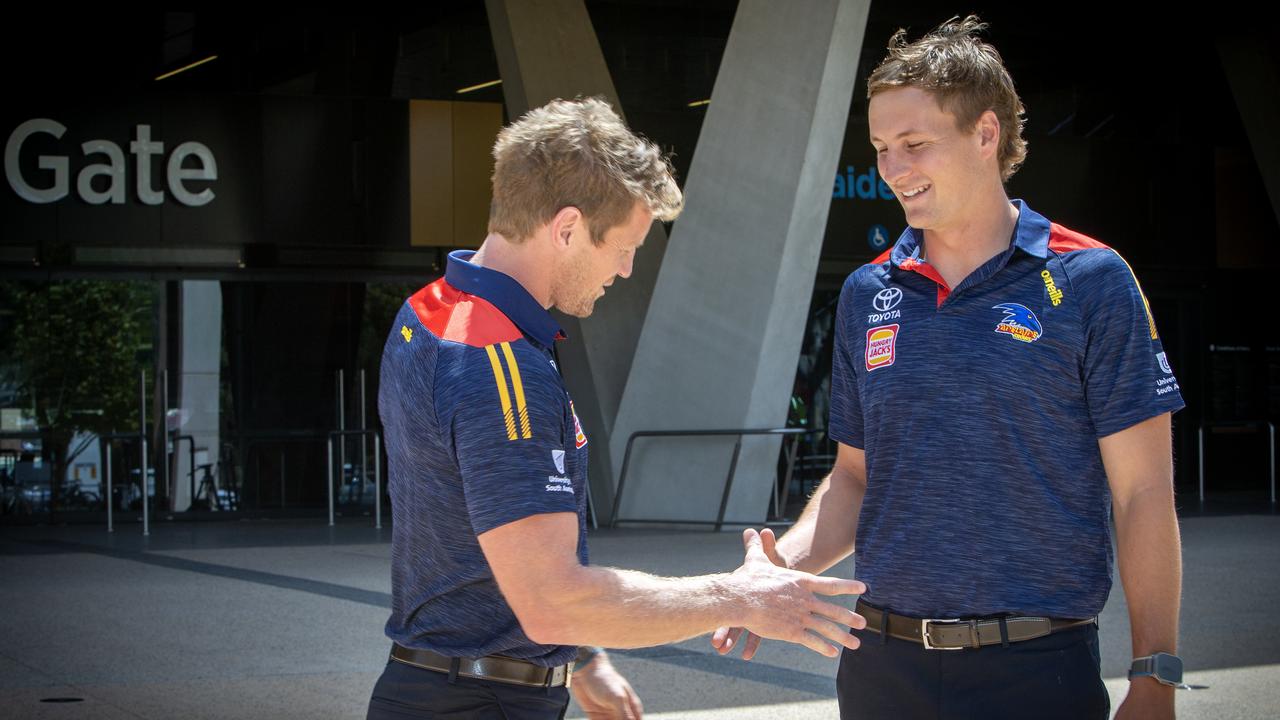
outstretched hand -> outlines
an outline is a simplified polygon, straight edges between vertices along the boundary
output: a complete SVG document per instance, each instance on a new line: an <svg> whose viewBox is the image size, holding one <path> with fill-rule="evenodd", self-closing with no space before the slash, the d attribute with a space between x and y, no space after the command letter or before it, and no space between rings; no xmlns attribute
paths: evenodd
<svg viewBox="0 0 1280 720"><path fill-rule="evenodd" d="M759 533L752 529L745 530L743 536L745 555L743 565L730 576L738 580L743 591L748 594L748 608L745 621L741 627L722 627L713 632L711 643L722 655L730 652L745 632L742 657L749 660L756 652L763 637L779 639L800 644L828 657L837 656L840 646L856 650L860 641L845 628L865 629L865 619L846 608L820 600L815 596L862 594L867 590L863 583L853 580L821 577L788 569L777 551L775 534L767 528Z"/></svg>
<svg viewBox="0 0 1280 720"><path fill-rule="evenodd" d="M730 653L745 633L745 640L742 644L742 660L749 660L754 656L762 640L760 636L750 632L741 627L721 627L716 629L711 638L711 644L722 655ZM786 567L786 563L777 552L776 545L776 537L774 531L769 528L765 528L759 532L761 548L768 559L774 564L780 567ZM744 532L744 546L747 545L747 537Z"/></svg>

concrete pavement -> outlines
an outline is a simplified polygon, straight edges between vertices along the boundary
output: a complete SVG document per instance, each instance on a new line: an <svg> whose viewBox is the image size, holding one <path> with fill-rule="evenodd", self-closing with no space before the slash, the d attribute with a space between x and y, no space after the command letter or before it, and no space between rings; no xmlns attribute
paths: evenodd
<svg viewBox="0 0 1280 720"><path fill-rule="evenodd" d="M0 718L360 718L387 651L381 631L389 601L389 530L375 531L363 519L328 528L320 521L246 521L219 523L156 523L145 540L138 525L120 525L112 536L99 526L0 527ZM1269 514L1183 517L1185 576L1182 645L1190 682L1212 685L1212 690L1178 695L1181 718L1267 718L1280 716L1280 536L1280 516ZM715 656L705 637L676 645L611 653L641 695L649 718L835 718L834 684L835 662L795 646L767 642L753 662ZM592 534L592 562L674 575L719 571L734 567L742 558L738 533L626 529ZM1125 692L1130 637L1123 595L1118 581L1101 619L1103 671L1116 706ZM849 561L832 572L850 576Z"/></svg>

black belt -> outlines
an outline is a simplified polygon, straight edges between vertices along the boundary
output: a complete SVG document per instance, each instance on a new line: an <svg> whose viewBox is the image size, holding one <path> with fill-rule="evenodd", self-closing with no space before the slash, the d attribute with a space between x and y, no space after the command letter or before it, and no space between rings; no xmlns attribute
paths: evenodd
<svg viewBox="0 0 1280 720"><path fill-rule="evenodd" d="M552 667L537 666L527 661L499 656L489 656L478 658L454 658L427 650L407 648L393 643L390 659L415 667L464 677L488 680L530 687L552 687L569 686L573 663Z"/></svg>
<svg viewBox="0 0 1280 720"><path fill-rule="evenodd" d="M889 636L923 645L925 649L956 650L1024 641L1039 638L1064 630L1096 622L1096 618L1080 619L1059 619L1043 617L1014 616L999 618L961 619L938 619L909 617L884 612L859 600L855 611L867 620L867 630L885 633Z"/></svg>

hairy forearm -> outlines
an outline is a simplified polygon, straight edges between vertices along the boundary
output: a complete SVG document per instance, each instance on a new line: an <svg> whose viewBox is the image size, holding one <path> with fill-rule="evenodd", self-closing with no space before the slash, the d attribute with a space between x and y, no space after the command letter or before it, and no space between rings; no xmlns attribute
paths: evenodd
<svg viewBox="0 0 1280 720"><path fill-rule="evenodd" d="M1117 552L1120 574L1129 610L1134 658L1156 652L1176 653L1181 587L1181 555L1179 531L1171 487L1161 486L1137 492L1122 503L1117 502L1114 508L1117 538Z"/></svg>
<svg viewBox="0 0 1280 720"><path fill-rule="evenodd" d="M848 477L836 477L841 471L838 467L823 482L811 498L797 523L777 542L778 553L790 568L812 573L820 573L830 568L853 552L859 514L865 491L865 484Z"/></svg>
<svg viewBox="0 0 1280 720"><path fill-rule="evenodd" d="M684 578L667 578L636 571L580 565L576 552L578 519L568 512L536 515L496 528L477 537L503 594L529 638L541 644L598 645L614 647L638 647L679 641L724 626L744 626L761 636L803 644L817 652L833 657L838 646L850 646L850 636L842 627L860 626L861 618L845 608L816 597L858 594L866 590L859 581L819 577L778 567L767 555L759 532L744 530L744 562L731 573Z"/></svg>
<svg viewBox="0 0 1280 720"><path fill-rule="evenodd" d="M642 647L681 641L710 631L720 625L743 623L751 599L738 590L729 574L721 574L679 578L662 577L636 571L603 567L582 566L547 586L543 607L550 611L529 614L533 619L524 629L537 642L551 644L597 645L617 648Z"/></svg>

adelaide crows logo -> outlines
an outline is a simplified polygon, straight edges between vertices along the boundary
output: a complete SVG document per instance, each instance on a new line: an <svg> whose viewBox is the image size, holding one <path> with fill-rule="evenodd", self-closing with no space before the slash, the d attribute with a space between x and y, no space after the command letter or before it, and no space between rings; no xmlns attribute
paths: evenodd
<svg viewBox="0 0 1280 720"><path fill-rule="evenodd" d="M1023 305L1012 303L1003 303L992 307L1005 313L995 328L995 332L1006 334L1021 342L1030 343L1038 339L1044 331L1038 319L1032 311Z"/></svg>

